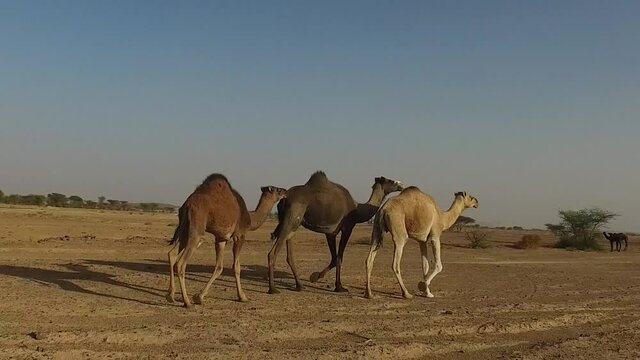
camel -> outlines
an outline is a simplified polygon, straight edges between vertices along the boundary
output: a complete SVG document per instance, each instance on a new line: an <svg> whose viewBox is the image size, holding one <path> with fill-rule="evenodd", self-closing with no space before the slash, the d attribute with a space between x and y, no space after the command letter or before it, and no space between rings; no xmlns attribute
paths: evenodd
<svg viewBox="0 0 640 360"><path fill-rule="evenodd" d="M420 282L418 287L429 299L435 296L430 292L429 285L435 276L442 270L440 237L442 233L453 225L464 209L478 206L478 200L465 192L457 192L450 208L446 211L440 210L432 197L414 186L410 186L403 190L398 196L391 199L381 206L374 219L371 240L370 251L366 261L366 298L373 298L370 282L370 277L375 257L382 243L384 233L390 232L394 246L394 257L392 266L404 298L409 299L413 297L408 291L403 282L401 275L400 266L404 246L408 238L417 240L420 246L424 281ZM429 265L427 242L431 244L435 260L435 269L428 275Z"/></svg>
<svg viewBox="0 0 640 360"><path fill-rule="evenodd" d="M604 237L610 241L611 250L610 248L611 253L613 250L613 245L615 241L616 247L616 251L620 251L622 247L623 240L625 244L624 251L626 251L628 246L628 238L626 234L622 233L611 233L607 234L606 232L603 232Z"/></svg>
<svg viewBox="0 0 640 360"><path fill-rule="evenodd" d="M287 245L287 261L293 273L296 284L296 291L301 291L303 287L299 278L293 252L292 237L300 225L312 231L325 234L326 239L331 255L331 262L320 272L311 274L311 282L315 282L324 277L328 271L335 267L336 271L335 292L344 292L349 291L342 286L340 273L343 254L354 226L358 223L363 223L372 218L386 195L392 192L402 190L402 184L398 181L387 179L383 177L376 177L374 182L369 200L363 204L357 203L346 188L329 180L324 172L318 171L313 174L305 184L292 187L287 192L287 196L278 203L278 211L279 223L272 234L272 238L275 242L268 255L269 273L269 294L275 294L280 292L274 287L274 269L277 255L285 241ZM336 237L341 232L339 250L336 251Z"/></svg>
<svg viewBox="0 0 640 360"><path fill-rule="evenodd" d="M185 287L185 275L187 263L193 252L201 243L206 231L214 235L215 241L216 262L212 276L200 294L194 298L194 302L198 304L202 303L210 287L223 270L223 261L224 249L227 241L232 240L234 261L233 265L238 299L243 302L248 300L241 287L240 278L240 261L239 256L247 231L254 230L263 224L272 206L286 195L286 189L270 186L261 187L262 194L255 211L249 212L241 195L233 189L224 175L218 174L211 174L195 190L187 199L179 210L179 221L169 245L173 245L168 254L170 269L170 280L169 289L166 297L168 301L173 302L175 289L174 274L174 266L177 272L183 299L184 307L188 308L192 306Z"/></svg>

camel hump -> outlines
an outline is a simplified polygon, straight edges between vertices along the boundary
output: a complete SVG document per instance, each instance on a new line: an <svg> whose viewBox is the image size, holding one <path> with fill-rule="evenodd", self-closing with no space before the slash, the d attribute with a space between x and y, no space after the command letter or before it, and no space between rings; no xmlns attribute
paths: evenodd
<svg viewBox="0 0 640 360"><path fill-rule="evenodd" d="M218 181L222 181L227 183L228 185L229 183L229 182L227 178L223 175L218 173L213 173L203 180L203 184L212 183L210 182Z"/></svg>
<svg viewBox="0 0 640 360"><path fill-rule="evenodd" d="M313 185L318 185L328 183L329 181L326 175L323 171L315 171L317 172L313 173L309 179L306 184Z"/></svg>
<svg viewBox="0 0 640 360"><path fill-rule="evenodd" d="M422 192L418 187L414 186L410 186L403 189L401 193L409 193L418 192Z"/></svg>

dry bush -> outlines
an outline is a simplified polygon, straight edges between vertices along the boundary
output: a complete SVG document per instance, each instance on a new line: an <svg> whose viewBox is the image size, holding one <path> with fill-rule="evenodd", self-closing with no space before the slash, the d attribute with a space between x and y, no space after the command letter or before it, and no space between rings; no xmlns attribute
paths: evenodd
<svg viewBox="0 0 640 360"><path fill-rule="evenodd" d="M472 230L465 233L465 238L469 243L469 248L480 248L482 249L490 247L488 240L489 235L487 232L478 230Z"/></svg>
<svg viewBox="0 0 640 360"><path fill-rule="evenodd" d="M539 247L540 245L541 239L539 235L535 234L527 234L522 236L521 240L518 241L514 246L519 249L534 249Z"/></svg>

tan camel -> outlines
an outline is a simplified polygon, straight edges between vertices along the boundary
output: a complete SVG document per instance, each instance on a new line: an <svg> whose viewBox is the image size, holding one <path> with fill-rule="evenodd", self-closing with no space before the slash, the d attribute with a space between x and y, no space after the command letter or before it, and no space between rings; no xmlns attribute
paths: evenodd
<svg viewBox="0 0 640 360"><path fill-rule="evenodd" d="M382 243L384 233L390 231L394 245L394 257L392 267L402 291L403 297L409 299L413 297L408 291L404 284L401 276L400 265L404 246L408 238L416 239L420 243L424 281L419 283L419 289L429 297L435 296L430 292L429 284L442 269L440 250L440 237L443 232L452 226L465 208L478 208L478 200L465 192L457 192L450 208L446 211L439 210L433 198L416 187L412 186L405 189L397 197L389 199L379 210L375 216L372 233L370 250L366 263L366 290L365 297L373 298L370 282L370 277L375 257ZM429 267L427 240L431 243L435 261L435 269L428 275Z"/></svg>
<svg viewBox="0 0 640 360"><path fill-rule="evenodd" d="M224 250L227 241L232 240L234 261L233 267L239 301L244 301L248 300L241 287L240 280L240 263L239 256L247 231L257 229L265 220L272 206L286 195L286 189L271 186L261 187L262 194L255 211L249 212L241 195L233 189L226 178L220 174L212 174L204 180L188 198L179 210L179 223L170 242L173 246L168 253L170 269L170 282L168 292L166 296L168 301L173 302L175 289L174 274L174 265L177 272L184 303L184 307L188 308L192 305L186 291L185 282L186 265L194 250L199 246L206 231L214 235L215 240L216 263L212 276L200 294L193 299L196 303L201 304L210 287L223 270L223 262Z"/></svg>

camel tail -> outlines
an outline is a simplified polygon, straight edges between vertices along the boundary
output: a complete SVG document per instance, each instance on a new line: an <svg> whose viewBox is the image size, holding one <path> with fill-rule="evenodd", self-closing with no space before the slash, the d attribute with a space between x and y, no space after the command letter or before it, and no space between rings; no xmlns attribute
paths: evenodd
<svg viewBox="0 0 640 360"><path fill-rule="evenodd" d="M378 211L375 216L372 230L371 241L371 246L374 247L375 245L375 249L379 249L382 245L383 235L387 230L385 218L385 213L381 208L381 211Z"/></svg>
<svg viewBox="0 0 640 360"><path fill-rule="evenodd" d="M169 242L170 246L178 242L182 242L188 238L189 224L189 218L188 214L180 213L179 218L179 222L175 230L172 238Z"/></svg>
<svg viewBox="0 0 640 360"><path fill-rule="evenodd" d="M285 203L286 199L283 198L278 202L277 207L278 224L274 230L271 234L271 239L272 241L276 240L279 236L280 234L283 221L285 214L284 207L285 209Z"/></svg>

